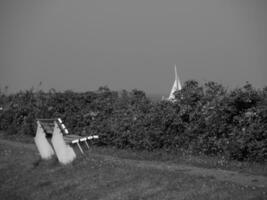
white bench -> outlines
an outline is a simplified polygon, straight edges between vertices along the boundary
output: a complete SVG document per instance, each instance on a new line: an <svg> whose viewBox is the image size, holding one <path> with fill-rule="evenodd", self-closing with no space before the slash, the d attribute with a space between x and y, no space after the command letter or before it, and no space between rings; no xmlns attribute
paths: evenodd
<svg viewBox="0 0 267 200"><path fill-rule="evenodd" d="M37 122L39 122L43 130L47 136L52 136L55 126L55 122L58 126L63 136L64 141L68 144L77 145L82 154L84 154L84 152L80 144L80 143L84 142L88 149L90 148L88 143L87 142L88 140L99 139L99 136L97 135L85 136L81 136L73 134L69 134L69 132L68 130L60 118L56 118L54 119L37 119Z"/></svg>

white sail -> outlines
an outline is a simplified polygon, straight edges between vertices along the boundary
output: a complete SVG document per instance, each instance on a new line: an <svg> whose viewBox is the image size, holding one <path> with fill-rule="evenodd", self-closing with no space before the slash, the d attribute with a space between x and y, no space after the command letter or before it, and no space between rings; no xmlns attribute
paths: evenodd
<svg viewBox="0 0 267 200"><path fill-rule="evenodd" d="M170 93L168 100L174 100L175 98L174 93L177 91L182 89L182 86L181 81L178 75L176 65L175 66L175 80Z"/></svg>

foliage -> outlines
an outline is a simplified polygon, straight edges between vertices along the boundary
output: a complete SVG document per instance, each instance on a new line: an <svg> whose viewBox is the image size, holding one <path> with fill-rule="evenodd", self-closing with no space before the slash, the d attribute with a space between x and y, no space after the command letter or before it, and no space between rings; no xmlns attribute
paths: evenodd
<svg viewBox="0 0 267 200"><path fill-rule="evenodd" d="M4 109L0 113L0 130L4 130L11 134L24 134L34 136L36 127L35 118L43 118L61 117L67 125L71 132L79 135L96 134L100 135L99 145L109 145L121 148L144 149L148 150L163 149L167 151L176 151L185 150L189 152L223 156L228 159L259 161L265 162L267 158L267 87L260 89L253 88L251 84L246 83L243 87L228 91L221 85L215 82L208 82L201 86L197 81L186 81L182 90L175 93L176 102L172 102L164 100L157 102L151 101L143 91L137 90L115 92L106 87L101 87L96 91L79 93L71 91L59 92L52 89L48 92L29 90L8 95L0 91L0 102Z"/></svg>

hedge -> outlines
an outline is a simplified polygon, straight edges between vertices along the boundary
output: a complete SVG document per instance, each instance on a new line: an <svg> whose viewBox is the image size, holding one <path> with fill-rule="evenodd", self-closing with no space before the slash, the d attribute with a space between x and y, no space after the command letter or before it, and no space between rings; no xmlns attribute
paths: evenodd
<svg viewBox="0 0 267 200"><path fill-rule="evenodd" d="M142 90L125 91L112 91L107 87L100 87L97 91L81 92L80 93L71 91L58 92L53 89L47 92L30 90L22 91L15 94L8 94L0 91L0 104L4 108L0 113L0 130L5 130L8 134L29 135L34 136L36 127L35 119L59 117L63 119L70 131L83 136L89 133L101 135L98 145L108 145L120 148L127 148L145 150L161 149L174 152L184 150L195 154L202 153L208 155L216 155L223 156L228 159L245 160L261 162L266 162L267 158L267 87L260 89L253 88L251 84L247 83L242 87L228 91L221 85L215 82L208 82L202 85L193 80L185 82L183 89L175 93L176 101L172 102L164 100L160 101L151 101Z"/></svg>

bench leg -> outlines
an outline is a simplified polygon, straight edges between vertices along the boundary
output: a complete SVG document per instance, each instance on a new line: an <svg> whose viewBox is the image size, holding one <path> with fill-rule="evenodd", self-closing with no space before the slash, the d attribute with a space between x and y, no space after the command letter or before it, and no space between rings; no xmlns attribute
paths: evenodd
<svg viewBox="0 0 267 200"><path fill-rule="evenodd" d="M88 149L90 149L90 148L86 140L85 139L85 143Z"/></svg>
<svg viewBox="0 0 267 200"><path fill-rule="evenodd" d="M77 144L82 154L84 154L84 153L79 143L79 141Z"/></svg>

